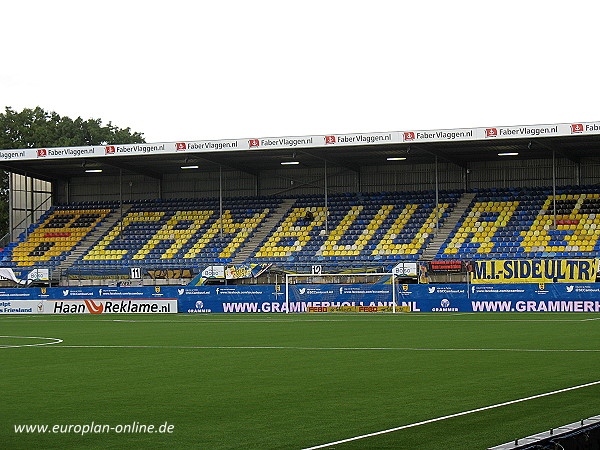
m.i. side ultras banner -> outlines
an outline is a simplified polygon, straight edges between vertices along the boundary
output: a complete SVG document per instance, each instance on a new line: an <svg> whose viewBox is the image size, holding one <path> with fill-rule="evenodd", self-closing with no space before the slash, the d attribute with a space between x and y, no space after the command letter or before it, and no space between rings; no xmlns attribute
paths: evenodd
<svg viewBox="0 0 600 450"><path fill-rule="evenodd" d="M598 260L592 259L541 259L537 260L506 260L474 261L471 281L478 284L501 283L550 283L554 282L577 283L587 283L595 281L598 270Z"/></svg>

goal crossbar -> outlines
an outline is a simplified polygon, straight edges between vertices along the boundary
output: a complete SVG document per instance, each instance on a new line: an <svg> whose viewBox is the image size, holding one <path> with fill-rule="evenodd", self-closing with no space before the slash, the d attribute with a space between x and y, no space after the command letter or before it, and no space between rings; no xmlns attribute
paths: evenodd
<svg viewBox="0 0 600 450"><path fill-rule="evenodd" d="M286 313L290 313L290 301L289 299L290 293L289 289L291 280L295 278L309 278L338 277L349 276L347 277L362 276L370 276L377 277L390 276L391 281L392 301L392 310L394 314L397 309L396 281L398 277L396 274L386 272L384 273L329 273L325 274L295 273L287 273L285 276L285 291Z"/></svg>

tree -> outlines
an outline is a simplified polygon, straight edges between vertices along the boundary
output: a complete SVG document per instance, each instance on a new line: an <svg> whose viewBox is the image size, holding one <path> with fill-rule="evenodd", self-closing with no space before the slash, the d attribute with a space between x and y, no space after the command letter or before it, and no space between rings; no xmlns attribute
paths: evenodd
<svg viewBox="0 0 600 450"><path fill-rule="evenodd" d="M115 126L110 122L105 126L100 119L93 119L83 120L80 116L74 120L68 117L60 115L54 112L47 112L39 107L32 109L24 109L20 112L16 112L8 106L0 117L0 149L81 146L111 144L122 144L141 143L145 142L142 133L133 132L128 128L122 129Z"/></svg>
<svg viewBox="0 0 600 450"><path fill-rule="evenodd" d="M117 144L144 143L143 133L132 132L130 128L118 128L110 123L103 125L101 119L89 119L85 120L80 117L73 119L65 116L61 116L55 112L48 112L40 107L32 109L27 108L17 112L6 106L4 113L0 113L0 149L8 149L83 146ZM4 236L8 231L8 219L9 215L8 206L8 174L0 171L0 236Z"/></svg>

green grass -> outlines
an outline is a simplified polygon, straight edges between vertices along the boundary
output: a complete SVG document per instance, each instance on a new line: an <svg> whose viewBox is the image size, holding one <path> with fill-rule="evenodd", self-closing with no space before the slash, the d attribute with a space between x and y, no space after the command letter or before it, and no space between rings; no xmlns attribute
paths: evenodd
<svg viewBox="0 0 600 450"><path fill-rule="evenodd" d="M0 348L0 448L304 448L600 380L600 321L595 314L538 314L481 313L468 315L454 314L204 315L0 316L0 335L62 338L61 344L34 347ZM336 448L456 449L485 448L599 414L600 385L580 389L385 434L336 446ZM14 424L130 424L135 421L144 424L173 424L173 434L16 434ZM545 352L442 349L508 349L593 350L597 352ZM150 348L71 348L75 345L158 346ZM0 337L0 345L15 345L37 341ZM377 350L347 350L339 347L385 347ZM264 347L288 348L181 348L186 347Z"/></svg>

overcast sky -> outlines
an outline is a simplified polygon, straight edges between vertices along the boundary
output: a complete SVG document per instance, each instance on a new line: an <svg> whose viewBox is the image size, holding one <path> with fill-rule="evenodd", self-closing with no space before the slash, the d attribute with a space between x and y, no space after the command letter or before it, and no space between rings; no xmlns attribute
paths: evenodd
<svg viewBox="0 0 600 450"><path fill-rule="evenodd" d="M1 28L3 39L0 78L0 100L17 110L39 106L69 117L96 118L143 133L148 142L392 131L596 121L600 120L600 75L598 25L600 1L376 1L265 1L75 1L48 0L3 3Z"/></svg>

